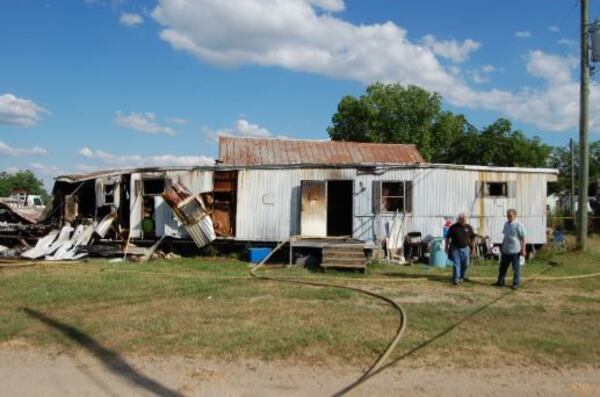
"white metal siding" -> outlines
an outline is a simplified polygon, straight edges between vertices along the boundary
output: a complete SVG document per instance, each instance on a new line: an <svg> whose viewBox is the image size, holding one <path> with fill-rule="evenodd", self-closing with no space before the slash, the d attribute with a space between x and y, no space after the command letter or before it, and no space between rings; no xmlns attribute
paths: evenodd
<svg viewBox="0 0 600 397"><path fill-rule="evenodd" d="M142 198L142 185L141 174L137 173L131 174L130 183L130 238L141 238L142 205L143 207Z"/></svg>
<svg viewBox="0 0 600 397"><path fill-rule="evenodd" d="M403 228L405 233L411 231L420 231L423 236L441 237L445 216L454 219L458 213L465 212L471 217L470 222L478 233L489 235L496 244L502 240L501 230L505 220L506 209L515 208L519 213L519 218L527 229L529 242L543 244L546 240L546 218L545 213L546 175L542 173L524 173L434 168L393 169L380 175L358 173L356 169L252 169L240 170L238 174L238 195L236 229L236 239L243 240L273 241L286 239L291 235L299 234L300 180L354 179L354 237L364 240L378 240L384 237L395 214L391 213L374 214L372 206L373 181L392 181L413 180L413 211L405 217ZM477 186L482 181L511 181L515 188L515 197L499 198L482 198L477 196Z"/></svg>
<svg viewBox="0 0 600 397"><path fill-rule="evenodd" d="M213 190L213 171L207 170L197 170L189 171L186 170L182 171L166 171L166 178L172 182L179 182L186 187L195 195L205 192L209 192Z"/></svg>

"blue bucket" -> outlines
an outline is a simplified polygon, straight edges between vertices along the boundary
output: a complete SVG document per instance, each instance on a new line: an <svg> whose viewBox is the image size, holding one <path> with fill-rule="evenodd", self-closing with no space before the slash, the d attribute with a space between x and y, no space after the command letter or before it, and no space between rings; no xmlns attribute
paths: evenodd
<svg viewBox="0 0 600 397"><path fill-rule="evenodd" d="M263 248L265 247L260 248L256 247L258 248L249 248L249 261L253 263L258 263L265 259L271 252L273 250L270 248Z"/></svg>

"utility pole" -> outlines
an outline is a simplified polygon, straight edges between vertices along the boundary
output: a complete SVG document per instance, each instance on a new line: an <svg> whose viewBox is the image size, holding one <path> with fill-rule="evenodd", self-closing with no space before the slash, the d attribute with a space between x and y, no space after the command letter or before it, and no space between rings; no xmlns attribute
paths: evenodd
<svg viewBox="0 0 600 397"><path fill-rule="evenodd" d="M581 0L581 59L580 110L580 138L579 142L580 148L579 192L579 200L577 218L577 248L583 251L587 251L587 235L588 219L587 215L588 197L589 162L588 131L589 116L588 111L589 83L590 78L589 61L589 29L588 0Z"/></svg>
<svg viewBox="0 0 600 397"><path fill-rule="evenodd" d="M570 207L570 215L574 217L576 212L575 207L575 172L576 174L575 165L575 151L574 142L572 137L569 142L570 151L571 167L571 184Z"/></svg>

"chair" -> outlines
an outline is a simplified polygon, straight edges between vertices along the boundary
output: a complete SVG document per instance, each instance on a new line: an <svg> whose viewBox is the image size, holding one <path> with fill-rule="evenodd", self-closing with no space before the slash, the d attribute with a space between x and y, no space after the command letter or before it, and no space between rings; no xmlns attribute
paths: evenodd
<svg viewBox="0 0 600 397"><path fill-rule="evenodd" d="M422 236L421 232L409 232L406 236L405 241L405 245L407 253L407 258L410 262L414 258L418 259L422 258L423 254L422 249Z"/></svg>
<svg viewBox="0 0 600 397"><path fill-rule="evenodd" d="M482 258L484 258L485 237L476 234L475 239L475 249L470 255L470 259L475 262L480 262Z"/></svg>

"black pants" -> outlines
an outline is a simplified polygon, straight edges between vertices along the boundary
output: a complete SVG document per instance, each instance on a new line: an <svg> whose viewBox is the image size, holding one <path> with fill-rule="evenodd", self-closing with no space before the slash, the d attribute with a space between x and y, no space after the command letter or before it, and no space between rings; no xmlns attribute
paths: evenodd
<svg viewBox="0 0 600 397"><path fill-rule="evenodd" d="M513 286L519 286L520 282L520 254L519 253L515 254L502 254L499 269L499 273L497 283L503 285L505 282L505 278L509 265L513 264L512 265L513 273Z"/></svg>

